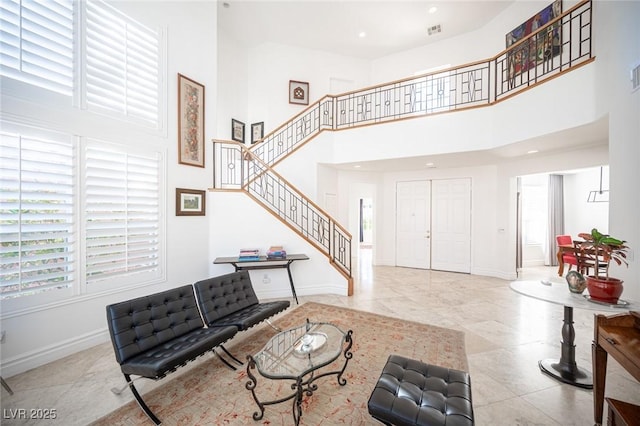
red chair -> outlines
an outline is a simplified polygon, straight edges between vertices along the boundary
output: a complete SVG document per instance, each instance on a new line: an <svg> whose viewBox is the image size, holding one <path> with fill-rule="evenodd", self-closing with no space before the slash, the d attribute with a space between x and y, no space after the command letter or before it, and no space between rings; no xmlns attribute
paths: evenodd
<svg viewBox="0 0 640 426"><path fill-rule="evenodd" d="M563 264L569 264L569 272L574 264L578 270L578 262L573 248L574 246L572 237L569 235L557 235L556 239L558 246L558 251L562 250L562 254L561 259ZM561 248L568 248L563 251ZM558 256L558 260L560 261L560 256Z"/></svg>

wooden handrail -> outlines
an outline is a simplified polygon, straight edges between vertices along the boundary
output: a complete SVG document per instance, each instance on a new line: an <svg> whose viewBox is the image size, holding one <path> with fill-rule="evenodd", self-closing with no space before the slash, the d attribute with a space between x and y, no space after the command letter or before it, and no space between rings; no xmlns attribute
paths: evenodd
<svg viewBox="0 0 640 426"><path fill-rule="evenodd" d="M214 189L243 191L283 223L328 257L330 262L346 278L351 278L351 234L318 205L306 197L303 193L247 148L244 144L233 141L214 140L214 157L218 152L218 157L224 157L239 167L232 167L233 173L216 177L214 172ZM336 248L336 240L340 246Z"/></svg>

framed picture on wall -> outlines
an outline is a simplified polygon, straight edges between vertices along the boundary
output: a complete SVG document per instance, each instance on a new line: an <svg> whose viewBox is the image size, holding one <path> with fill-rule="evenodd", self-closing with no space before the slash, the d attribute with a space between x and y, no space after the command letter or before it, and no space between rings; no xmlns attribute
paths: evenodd
<svg viewBox="0 0 640 426"><path fill-rule="evenodd" d="M176 216L205 216L206 198L206 192L203 190L196 190L180 188L176 188Z"/></svg>
<svg viewBox="0 0 640 426"><path fill-rule="evenodd" d="M244 139L245 125L244 123L235 119L232 119L231 128L232 141L233 140L239 142L244 143Z"/></svg>
<svg viewBox="0 0 640 426"><path fill-rule="evenodd" d="M251 124L251 144L253 144L260 140L264 137L264 122L260 122L256 123Z"/></svg>
<svg viewBox="0 0 640 426"><path fill-rule="evenodd" d="M557 22L534 36L528 42L524 42L507 53L508 62L509 78L512 78L521 73L533 68L544 61L548 61L557 56L561 53L561 23ZM507 49L522 39L537 31L537 30L562 14L562 0L554 0L552 3L505 35Z"/></svg>
<svg viewBox="0 0 640 426"><path fill-rule="evenodd" d="M178 163L198 167L205 167L204 121L205 117L205 90L204 86L178 73L178 148L179 152Z"/></svg>
<svg viewBox="0 0 640 426"><path fill-rule="evenodd" d="M294 104L309 105L309 83L305 82L290 80L289 83L289 103Z"/></svg>

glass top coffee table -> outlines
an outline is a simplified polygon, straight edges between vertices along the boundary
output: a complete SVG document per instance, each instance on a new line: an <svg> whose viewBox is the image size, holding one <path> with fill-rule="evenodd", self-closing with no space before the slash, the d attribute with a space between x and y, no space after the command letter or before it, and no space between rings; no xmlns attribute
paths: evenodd
<svg viewBox="0 0 640 426"><path fill-rule="evenodd" d="M319 378L331 375L337 375L337 381L343 387L347 382L342 376L352 355L351 350L352 344L352 330L344 332L335 325L328 323L311 322L307 320L305 324L279 333L272 337L259 353L248 356L247 374L249 379L245 387L251 391L254 399L261 412L254 412L253 419L258 420L263 418L265 406L280 403L293 399L293 415L294 423L298 426L302 413L301 406L303 394L310 396L319 388L314 382ZM274 380L293 380L291 387L295 392L282 398L270 401L260 401L256 393L257 378L252 372L255 368L262 377ZM345 359L344 364L340 370L326 372L316 374L319 369L330 364L338 358L342 353Z"/></svg>

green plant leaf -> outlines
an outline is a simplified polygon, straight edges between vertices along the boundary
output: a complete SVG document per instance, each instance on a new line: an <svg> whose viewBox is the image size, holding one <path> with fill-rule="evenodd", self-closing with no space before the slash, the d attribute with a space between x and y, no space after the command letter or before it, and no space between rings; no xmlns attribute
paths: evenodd
<svg viewBox="0 0 640 426"><path fill-rule="evenodd" d="M605 244L614 245L621 245L625 242L624 241L611 237L607 236L603 236L601 243Z"/></svg>

